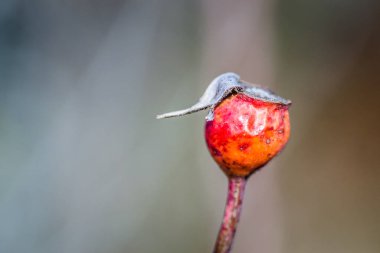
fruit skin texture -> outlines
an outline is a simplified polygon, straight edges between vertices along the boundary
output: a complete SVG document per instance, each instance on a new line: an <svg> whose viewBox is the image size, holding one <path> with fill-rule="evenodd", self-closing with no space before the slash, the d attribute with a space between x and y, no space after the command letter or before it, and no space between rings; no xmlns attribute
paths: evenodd
<svg viewBox="0 0 380 253"><path fill-rule="evenodd" d="M268 162L283 149L289 138L290 134L290 125L288 109L288 105L266 102L252 98L242 93L238 93L231 95L222 101L214 110L214 119L206 122L205 131L206 142L209 150L213 158L228 177L248 177Z"/></svg>

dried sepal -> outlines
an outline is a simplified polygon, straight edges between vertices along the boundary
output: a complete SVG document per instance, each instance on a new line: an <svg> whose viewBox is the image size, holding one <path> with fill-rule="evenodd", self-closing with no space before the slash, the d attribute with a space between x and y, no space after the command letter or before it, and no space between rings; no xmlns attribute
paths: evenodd
<svg viewBox="0 0 380 253"><path fill-rule="evenodd" d="M231 72L227 72L215 78L210 84L202 96L197 103L190 107L186 109L181 110L158 115L157 114L157 119L176 117L182 116L200 111L206 109L210 109L210 111L206 118L208 120L213 120L213 109L225 98L229 95L233 93L243 93L252 98L266 102L276 103L280 104L287 105L291 104L291 101L283 98L275 94L269 90L261 87L250 84L242 80L240 80L240 76L236 74Z"/></svg>

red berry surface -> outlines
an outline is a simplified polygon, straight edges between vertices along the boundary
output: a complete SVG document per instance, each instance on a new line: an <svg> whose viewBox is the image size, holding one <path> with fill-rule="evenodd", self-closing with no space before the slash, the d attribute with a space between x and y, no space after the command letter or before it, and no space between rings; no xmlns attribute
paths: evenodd
<svg viewBox="0 0 380 253"><path fill-rule="evenodd" d="M211 154L214 159L227 176L232 176L247 177L271 160L275 155L279 153L288 141L290 133L290 126L288 109L288 105L262 101L250 97L242 93L238 93L231 95L222 101L214 110L214 119L206 122L205 131L206 143Z"/></svg>

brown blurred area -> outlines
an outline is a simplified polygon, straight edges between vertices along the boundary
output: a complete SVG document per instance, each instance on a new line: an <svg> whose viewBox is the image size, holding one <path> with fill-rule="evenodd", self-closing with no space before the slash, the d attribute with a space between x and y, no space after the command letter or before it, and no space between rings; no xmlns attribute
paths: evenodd
<svg viewBox="0 0 380 253"><path fill-rule="evenodd" d="M335 252L363 252L374 253L380 251L380 159L378 147L380 123L380 6L377 0L350 1L250 1L182 0L128 1L120 0L106 1L43 1L3 0L0 6L0 252L211 252L221 218L228 183L207 152L203 138L204 113L173 120L155 120L156 114L186 107L196 101L213 77L227 71L237 72L245 80L263 85L292 100L291 114L292 136L285 150L270 164L250 179L233 252Z"/></svg>
<svg viewBox="0 0 380 253"><path fill-rule="evenodd" d="M294 51L303 46L309 53L289 58L288 52L283 53L282 67L289 63L291 67L282 68L285 83L299 83L292 94L294 102L293 111L293 139L289 146L290 153L282 165L287 169L281 170L279 178L281 204L283 208L283 251L288 252L377 252L380 248L379 238L380 232L380 161L378 145L380 139L378 133L380 126L379 112L380 106L380 61L380 20L378 4L374 4L370 9L358 7L354 9L333 7L334 12L326 14L330 18L327 27L315 33L306 45L299 39L295 39L282 46ZM359 17L355 19L346 13ZM297 99L303 104L298 106ZM299 75L300 69L303 74Z"/></svg>

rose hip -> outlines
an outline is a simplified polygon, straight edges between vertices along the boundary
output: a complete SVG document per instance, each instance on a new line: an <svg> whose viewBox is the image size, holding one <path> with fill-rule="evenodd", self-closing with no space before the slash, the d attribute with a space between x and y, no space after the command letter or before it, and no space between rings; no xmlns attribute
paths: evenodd
<svg viewBox="0 0 380 253"><path fill-rule="evenodd" d="M267 163L283 149L289 138L290 132L290 125L288 109L291 102L270 92L269 90L253 86L241 80L237 74L231 73L225 73L214 79L198 102L190 108L160 115L156 118L165 118L181 116L206 109L210 109L209 113L206 118L205 131L205 137L208 148L213 158L228 178L228 194L223 219L214 248L214 253L226 253L230 252L241 212L245 186L249 176Z"/></svg>
<svg viewBox="0 0 380 253"><path fill-rule="evenodd" d="M228 176L234 176L247 177L260 168L273 158L284 146L289 138L290 129L288 105L285 105L261 101L250 97L242 93L231 95L220 103L214 110L214 119L206 122L205 129L205 137L208 148L213 158L224 172Z"/></svg>

